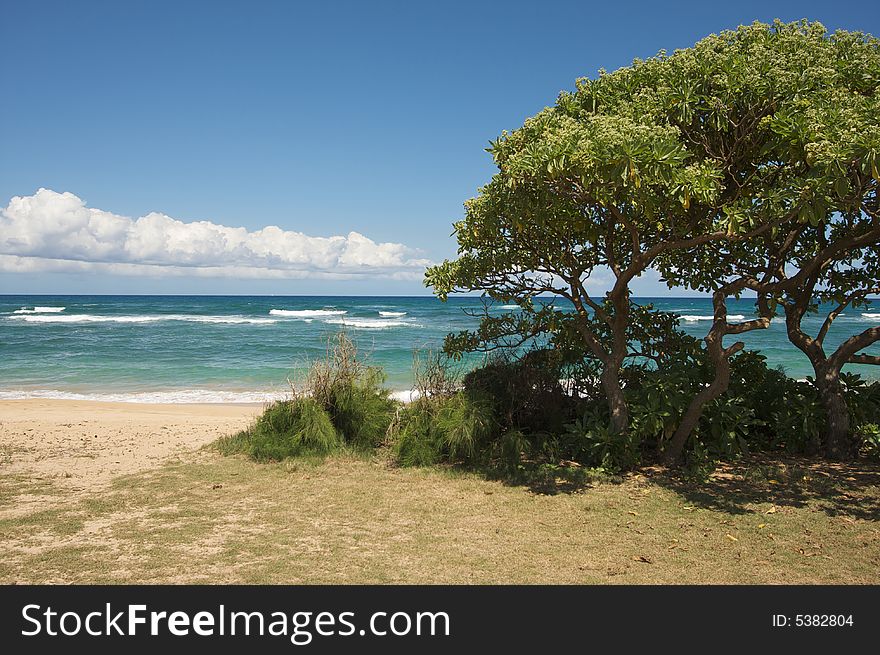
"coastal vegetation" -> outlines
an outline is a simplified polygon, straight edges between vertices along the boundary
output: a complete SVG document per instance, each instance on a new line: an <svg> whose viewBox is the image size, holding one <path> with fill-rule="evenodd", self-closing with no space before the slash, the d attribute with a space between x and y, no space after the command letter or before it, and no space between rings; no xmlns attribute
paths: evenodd
<svg viewBox="0 0 880 655"><path fill-rule="evenodd" d="M864 307L880 290L880 207L877 195L880 159L880 41L863 33L840 31L830 34L817 22L756 24L707 37L688 49L658 55L593 79L579 79L575 91L561 93L555 104L491 143L497 173L466 206L465 218L454 225L460 256L429 269L425 280L442 300L456 292L479 292L520 309L514 318L485 314L477 331L449 336L445 352L495 351L502 343L522 349L542 342L561 349L596 381L607 407L602 421L581 417L616 452L626 452L645 441L640 389L659 387L677 399L657 445L666 464L678 464L687 451L700 449L705 422L717 425L719 408L736 406L734 357L745 348L742 341L725 344L724 338L767 328L776 315L784 314L789 340L809 357L815 371L808 387L778 383L769 403L787 404L786 392L816 399L823 421L817 446L830 459L854 458L862 442L852 392L860 384L842 373L846 363L880 364L880 356L864 351L880 339L880 326L870 327L827 352L823 343L835 319L847 308ZM672 323L649 308L635 308L630 298L633 280L653 271L670 285L712 294L715 317L702 343L684 349ZM755 294L756 318L738 321L727 315L726 299ZM818 311L819 302L832 303L818 334L808 334L800 327L804 315ZM734 412L738 426L718 428L725 432L754 432L749 413ZM608 293L593 294L606 275L611 281ZM795 441L814 441L805 428Z"/></svg>
<svg viewBox="0 0 880 655"><path fill-rule="evenodd" d="M631 424L623 436L609 428L608 407L594 369L567 358L563 349L535 348L523 353L498 350L473 369L458 367L453 359L441 353L417 356L413 399L407 403L392 399L382 384L381 370L373 366L344 331L329 338L325 358L314 362L300 385L293 384L292 399L271 404L249 428L216 442L223 455L244 454L257 461L279 461L293 457L315 460L341 453L368 455L382 452L400 467L448 465L517 483L536 484L562 476L576 486L595 476L613 475L662 460L664 445L673 435L699 388L708 385L713 373L711 362L696 340L673 330L679 342L674 358L662 359L662 369L635 363L621 369ZM744 350L731 358L728 392L706 405L684 454L685 474L696 479L707 479L719 463L759 453L781 457L820 454L827 419L814 383L791 379L781 371L768 368L762 354ZM880 383L867 383L857 375L843 374L844 396L855 427L860 457L880 461Z"/></svg>
<svg viewBox="0 0 880 655"><path fill-rule="evenodd" d="M843 370L847 363L880 364L880 356L866 351L880 339L876 324L842 341L832 353L823 345L834 321L848 308L865 308L880 290L880 204L880 40L858 32L828 33L820 23L776 21L712 35L688 49L660 55L578 83L575 91L561 93L554 104L490 145L497 173L465 206L465 218L455 225L459 258L428 268L424 281L442 301L457 292L480 292L488 299L477 329L447 335L442 352L419 363L416 400L404 406L392 401L382 387L382 371L361 362L351 341L343 333L290 401L272 406L251 430L231 439L223 448L273 460L304 452L323 455L339 447L363 450L387 445L401 465L457 464L517 477L567 466L617 472L655 461L707 475L718 461L757 451L819 455L838 460L880 455L880 386ZM632 281L653 271L670 285L711 294L715 313L703 340L684 334L675 315L632 301ZM764 356L724 339L766 328L781 315L791 344L809 357L815 375L798 381L768 367ZM728 315L727 301L748 292L755 296L755 318ZM805 333L802 318L829 306L817 335ZM484 361L469 370L457 370L453 363L472 353L484 353ZM606 274L612 280L606 293L591 292ZM498 303L516 308L499 314Z"/></svg>

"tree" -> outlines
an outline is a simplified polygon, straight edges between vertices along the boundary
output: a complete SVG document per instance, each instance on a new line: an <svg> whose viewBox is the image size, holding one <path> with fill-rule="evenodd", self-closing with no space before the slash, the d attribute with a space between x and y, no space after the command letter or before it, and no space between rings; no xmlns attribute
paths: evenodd
<svg viewBox="0 0 880 655"><path fill-rule="evenodd" d="M826 339L835 320L847 307L855 309L868 307L868 296L880 293L880 267L877 245L880 240L880 221L876 207L876 179L866 176L853 167L853 196L862 196L860 209L825 219L816 226L798 226L788 236L796 246L790 256L790 268L782 267L778 272L780 296L779 301L784 310L788 337L809 359L814 369L815 384L826 413L827 426L824 444L826 454L835 459L848 459L856 455L857 445L852 438L849 413L841 380L841 370L847 363L880 364L880 355L861 352L880 340L880 326L873 326L844 340L830 353L826 347ZM802 322L805 315L818 312L825 303L823 324L815 335L807 334ZM873 188L867 197L860 192L868 187Z"/></svg>
<svg viewBox="0 0 880 655"><path fill-rule="evenodd" d="M824 447L827 455L840 460L856 455L841 379L841 368L849 363L880 364L880 356L862 352L880 339L880 326L873 326L843 341L830 353L825 344L834 321L847 308L867 307L868 297L880 293L880 265L878 261L880 222L877 193L880 163L880 40L857 33L837 32L828 37L817 24L803 26L804 46L797 51L803 62L801 89L789 104L781 105L765 122L772 135L766 147L777 169L787 164L793 173L781 189L793 207L795 197L801 198L799 216L778 229L774 239L757 243L771 269L742 266L747 287L772 298L783 307L789 340L807 356L814 369L816 387L826 412L827 424ZM824 320L816 335L809 335L802 325L805 315L818 313L825 303Z"/></svg>
<svg viewBox="0 0 880 655"><path fill-rule="evenodd" d="M631 321L630 285L661 253L678 248L689 248L714 238L727 238L726 230L696 229L693 223L705 216L681 214L692 199L711 200L717 190L717 172L690 157L675 128L656 121L641 97L625 93L612 74L593 82L580 80L578 93L561 95L557 105L528 120L520 130L504 135L489 148L500 170L475 198L467 202L465 218L454 226L459 244L459 258L428 269L425 282L444 300L451 292L481 290L498 301L517 303L525 314L536 318L541 309L532 302L535 297L548 294L571 302L573 322L587 350L601 363L600 382L607 398L612 432L622 433L628 428L629 416L619 370L631 352L627 336ZM597 299L589 291L593 275L613 275L612 289Z"/></svg>
<svg viewBox="0 0 880 655"><path fill-rule="evenodd" d="M745 346L741 340L724 347L723 337L768 327L779 302L784 307L790 338L813 361L819 390L829 414L827 453L841 457L847 416L839 381L840 367L848 361L872 363L878 358L856 352L877 340L877 330L871 329L841 345L839 351L825 360L821 344L836 313L832 312L817 339L810 340L799 328L804 312L816 307L814 300L833 301L840 311L850 302L858 303L877 290L876 243L880 240L876 212L876 183L878 142L878 82L880 74L877 39L858 33L840 32L828 35L822 25L804 21L790 24L754 25L707 39L654 65L665 67L658 93L671 92L674 99L666 119L678 128L692 155L720 171L721 187L715 207L706 208L721 224L726 216L731 239L707 242L690 251L670 250L658 259L657 267L671 284L712 293L715 317L704 342L716 369L713 381L695 395L666 451L667 462L677 460L706 403L727 391L731 356ZM726 298L746 290L756 291L757 319L736 323L727 322ZM771 229L758 233L753 227L769 225Z"/></svg>
<svg viewBox="0 0 880 655"><path fill-rule="evenodd" d="M692 48L657 56L595 79L580 79L575 92L561 94L555 105L526 121L522 128L502 135L490 148L499 172L466 206L465 219L455 224L460 257L427 270L426 281L443 300L451 292L479 290L498 300L516 302L525 314L538 318L535 297L548 294L570 302L572 319L586 348L601 364L601 383L608 402L612 432L624 433L630 421L619 373L631 350L631 281L653 267L671 283L712 292L716 316L705 342L715 368L715 379L694 398L669 446L668 459L677 460L706 403L726 391L730 357L742 347L741 341L725 347L723 337L769 326L779 294L795 285L779 273L796 260L797 240L777 249L776 241L801 226L822 223L843 205L826 202L831 190L843 188L838 167L863 166L876 141L877 40L862 35L842 32L829 36L819 23L777 24L756 24L705 38ZM847 130L857 123L864 131L847 136L848 149L818 146L814 134L830 137L841 104L853 101L862 109L848 112ZM758 319L728 323L725 298L747 290L758 292ZM610 289L600 298L588 292L597 278L610 273ZM804 112L813 131L797 132Z"/></svg>
<svg viewBox="0 0 880 655"><path fill-rule="evenodd" d="M667 85L656 90L674 97L667 119L677 127L694 156L720 170L722 187L716 207L719 223L726 214L729 232L738 235L756 225L771 225L771 230L721 242L710 242L690 252L674 251L660 258L657 266L671 285L685 286L712 294L715 316L705 341L717 374L711 383L696 394L667 450L667 459L674 462L697 423L703 406L727 390L730 357L745 345L739 341L724 347L724 337L770 326L778 298L795 284L784 279L787 270L805 265L808 259L796 238L836 213L859 207L872 192L869 172L876 141L877 40L857 33L838 32L829 36L821 25L804 21L790 24L754 25L706 39L691 49L673 54L674 65L662 75ZM738 323L728 323L725 300L746 290L756 291L757 319ZM839 297L856 278L852 275L829 285ZM847 259L859 242L849 241L837 253ZM801 290L805 308L811 306L814 288ZM785 304L788 315L797 304ZM863 245L872 238L865 234Z"/></svg>

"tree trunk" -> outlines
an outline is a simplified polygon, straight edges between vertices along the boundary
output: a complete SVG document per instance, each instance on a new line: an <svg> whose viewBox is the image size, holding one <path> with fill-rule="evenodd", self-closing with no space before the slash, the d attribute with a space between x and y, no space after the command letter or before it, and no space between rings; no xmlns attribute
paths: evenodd
<svg viewBox="0 0 880 655"><path fill-rule="evenodd" d="M730 379L730 365L729 358L724 354L716 363L715 377L712 382L695 396L690 403L665 451L663 459L666 466L675 466L680 462L685 445L699 423L705 405L717 398L728 390Z"/></svg>
<svg viewBox="0 0 880 655"><path fill-rule="evenodd" d="M628 432L630 420L628 407L620 381L620 371L629 348L627 336L627 327L629 323L629 295L625 287L615 287L609 295L615 310L614 316L611 326L612 340L610 356L606 362L601 377L602 385L607 397L610 414L610 429L613 434L622 435Z"/></svg>
<svg viewBox="0 0 880 655"><path fill-rule="evenodd" d="M718 290L713 295L713 324L704 340L715 370L712 382L693 397L664 453L663 462L668 466L675 466L680 462L685 446L698 425L706 404L714 400L727 391L730 381L730 357L744 347L744 342L738 342L725 349L723 345L724 336L734 329L727 322L727 309L726 302L727 294L738 291L741 287L741 282ZM759 300L763 317L767 321L750 322L757 326L766 327L769 323L768 311L765 303Z"/></svg>
<svg viewBox="0 0 880 655"><path fill-rule="evenodd" d="M623 434L629 429L629 411L619 377L619 369L611 365L606 365L601 376L601 383L606 396L610 414L610 429L613 434Z"/></svg>
<svg viewBox="0 0 880 655"><path fill-rule="evenodd" d="M839 378L839 371L832 369L818 373L816 378L820 399L825 409L827 422L824 443L826 457L835 460L848 460L854 457L854 445L850 429L850 416Z"/></svg>

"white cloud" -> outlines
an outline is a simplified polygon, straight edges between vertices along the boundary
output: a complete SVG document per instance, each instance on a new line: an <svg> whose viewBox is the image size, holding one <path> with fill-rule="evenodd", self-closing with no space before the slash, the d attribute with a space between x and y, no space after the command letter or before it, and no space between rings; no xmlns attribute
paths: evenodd
<svg viewBox="0 0 880 655"><path fill-rule="evenodd" d="M429 260L418 258L418 251L398 243L377 243L355 231L346 236L316 237L271 226L251 232L242 227L229 227L205 221L186 223L155 212L136 219L89 207L77 195L40 188L33 196L14 196L5 209L0 209L0 272L96 272L105 274L259 278L352 278L364 276L390 277L396 279L420 279Z"/></svg>

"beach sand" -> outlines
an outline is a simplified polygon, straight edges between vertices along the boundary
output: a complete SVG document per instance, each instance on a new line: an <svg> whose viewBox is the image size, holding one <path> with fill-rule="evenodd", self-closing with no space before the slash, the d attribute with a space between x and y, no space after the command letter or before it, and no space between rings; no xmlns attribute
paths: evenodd
<svg viewBox="0 0 880 655"><path fill-rule="evenodd" d="M193 452L219 437L245 428L262 409L261 405L221 404L142 404L40 399L0 401L0 484L5 476L25 476L29 478L48 479L70 492L89 492L108 486L115 477L155 467L168 460Z"/></svg>

